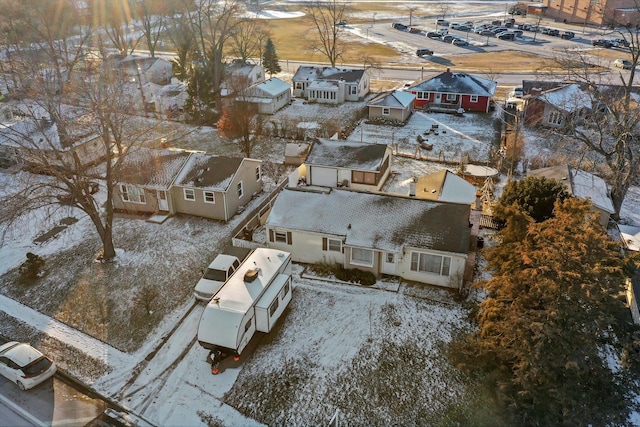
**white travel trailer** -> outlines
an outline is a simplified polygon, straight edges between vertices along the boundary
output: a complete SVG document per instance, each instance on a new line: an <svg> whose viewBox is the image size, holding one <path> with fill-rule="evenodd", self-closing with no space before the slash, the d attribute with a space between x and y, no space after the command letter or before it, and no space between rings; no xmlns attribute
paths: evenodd
<svg viewBox="0 0 640 427"><path fill-rule="evenodd" d="M265 248L257 248L240 266L209 302L202 315L198 329L198 341L203 347L219 354L239 356L255 333L256 331L269 332L292 298L291 279L291 254L280 250Z"/></svg>

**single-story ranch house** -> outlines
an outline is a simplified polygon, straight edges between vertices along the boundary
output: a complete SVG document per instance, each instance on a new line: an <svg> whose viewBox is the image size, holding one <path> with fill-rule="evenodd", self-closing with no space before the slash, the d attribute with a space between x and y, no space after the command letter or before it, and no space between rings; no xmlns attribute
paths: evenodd
<svg viewBox="0 0 640 427"><path fill-rule="evenodd" d="M463 285L463 276L470 243L469 205L438 202L402 196L370 193L337 188L297 187L283 190L277 198L266 221L267 246L291 252L293 261L305 263L329 263L373 272L377 277L386 274L417 282L458 289Z"/></svg>

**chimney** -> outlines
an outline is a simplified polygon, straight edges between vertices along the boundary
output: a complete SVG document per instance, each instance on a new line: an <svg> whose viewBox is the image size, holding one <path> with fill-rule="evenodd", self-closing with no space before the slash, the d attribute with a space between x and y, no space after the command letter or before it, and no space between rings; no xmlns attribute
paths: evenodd
<svg viewBox="0 0 640 427"><path fill-rule="evenodd" d="M417 180L414 176L414 178L412 178L409 184L409 196L411 197L415 197L416 195L416 190Z"/></svg>
<svg viewBox="0 0 640 427"><path fill-rule="evenodd" d="M448 74L452 74L451 73L449 66L446 70L447 75Z"/></svg>

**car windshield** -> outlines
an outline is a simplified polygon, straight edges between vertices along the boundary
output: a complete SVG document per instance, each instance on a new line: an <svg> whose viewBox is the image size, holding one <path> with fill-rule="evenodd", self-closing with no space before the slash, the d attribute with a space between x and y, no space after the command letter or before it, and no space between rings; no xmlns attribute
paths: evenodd
<svg viewBox="0 0 640 427"><path fill-rule="evenodd" d="M32 362L23 368L22 369L26 376L31 377L36 376L45 371L51 366L52 362L45 357L41 357Z"/></svg>
<svg viewBox="0 0 640 427"><path fill-rule="evenodd" d="M226 281L226 273L224 270L212 269L207 269L204 275L203 274L203 278L210 280L218 281L222 282Z"/></svg>

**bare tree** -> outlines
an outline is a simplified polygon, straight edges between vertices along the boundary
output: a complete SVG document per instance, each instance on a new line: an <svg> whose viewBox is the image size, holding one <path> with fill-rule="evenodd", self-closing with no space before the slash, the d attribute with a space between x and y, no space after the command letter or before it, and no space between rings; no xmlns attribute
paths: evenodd
<svg viewBox="0 0 640 427"><path fill-rule="evenodd" d="M252 58L261 58L262 54L262 46L264 42L268 37L269 33L262 21L258 19L243 19L236 27L231 39L231 50L233 54L244 62Z"/></svg>
<svg viewBox="0 0 640 427"><path fill-rule="evenodd" d="M231 99L226 99L223 103L222 114L218 124L218 129L223 136L231 141L237 141L242 152L245 157L250 157L254 148L258 145L260 141L254 130L261 127L260 118L258 114L258 109L256 104L250 101L252 93L248 85L246 80L243 76L237 77L232 76L226 80L230 91L236 95Z"/></svg>
<svg viewBox="0 0 640 427"><path fill-rule="evenodd" d="M130 5L127 1L122 1L108 2L104 0L90 0L90 8L93 20L95 24L103 29L108 38L121 55L125 55L135 50L135 45L132 34L130 34L133 29L132 22L133 17Z"/></svg>
<svg viewBox="0 0 640 427"><path fill-rule="evenodd" d="M34 79L28 97L4 105L16 119L12 125L4 128L3 138L11 143L13 153L32 170L50 176L45 179L24 173L10 185L20 190L16 196L6 200L0 208L0 215L3 230L10 228L23 214L41 208L55 209L61 203L70 204L87 214L93 223L102 242L104 260L113 259L116 255L113 242L113 200L120 164L153 127L146 124L142 126L134 121L140 120L130 115L137 95L127 91L127 84L119 70L108 67L101 67L98 74L72 78L64 91L47 90L52 82L45 76ZM107 196L104 206L93 197L93 183L103 181ZM82 94L82 106L74 106L70 103L78 99L78 93ZM69 197L59 199L63 193Z"/></svg>
<svg viewBox="0 0 640 427"><path fill-rule="evenodd" d="M172 62L174 65L174 73L182 82L187 80L193 75L193 62L197 59L196 54L195 38L188 19L182 14L172 17L171 24L167 26L166 32L173 45L173 49L176 53L176 57Z"/></svg>
<svg viewBox="0 0 640 427"><path fill-rule="evenodd" d="M224 59L224 51L227 43L233 35L240 21L238 17L241 10L239 0L225 0L220 2L216 0L201 0L195 5L195 9L188 14L191 26L196 42L196 50L204 69L209 70L210 74L212 96L218 106L220 98L220 90L224 75L225 66Z"/></svg>
<svg viewBox="0 0 640 427"><path fill-rule="evenodd" d="M607 179L615 212L614 219L619 219L620 210L630 186L636 184L640 171L640 106L634 94L636 89L629 86L627 78L621 77L622 85L615 85L605 82L590 58L579 52L566 51L559 64L566 67L565 74L573 85L572 96L557 106L553 113L556 117L555 122L561 124L559 129L551 136L556 143L557 149L564 147L581 163L594 168L601 164L600 173Z"/></svg>
<svg viewBox="0 0 640 427"><path fill-rule="evenodd" d="M339 2L333 0L328 2L315 1L309 4L304 10L311 20L314 28L309 32L311 33L307 41L312 50L318 52L328 59L333 68L345 52L346 48L344 41L343 31L341 23L346 22L348 7L347 2Z"/></svg>

